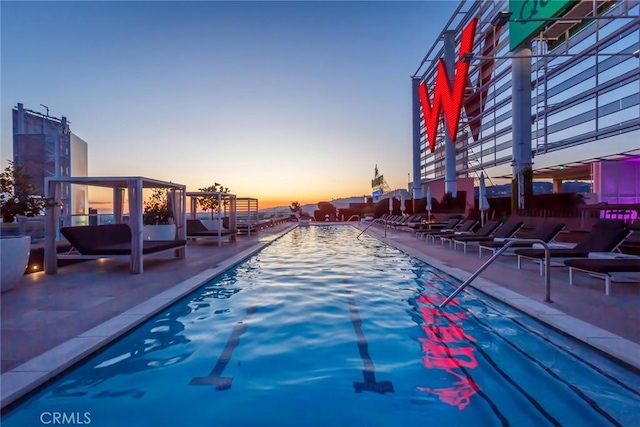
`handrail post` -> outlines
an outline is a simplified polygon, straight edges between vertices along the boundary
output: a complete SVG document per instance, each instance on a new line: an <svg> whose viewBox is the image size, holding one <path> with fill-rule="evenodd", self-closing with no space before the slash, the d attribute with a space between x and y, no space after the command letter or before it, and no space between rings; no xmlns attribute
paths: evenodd
<svg viewBox="0 0 640 427"><path fill-rule="evenodd" d="M544 242L545 252L545 256L544 260L545 264L545 293L544 302L552 302L550 295L551 290L550 279L551 274L550 249L548 245Z"/></svg>
<svg viewBox="0 0 640 427"><path fill-rule="evenodd" d="M378 221L383 221L385 227L384 230L385 234L384 238L385 237L386 239L387 235L386 231L387 227L387 221L381 218L376 218L355 238L358 239L364 232L368 230L368 228Z"/></svg>
<svg viewBox="0 0 640 427"><path fill-rule="evenodd" d="M544 261L545 263L545 293L544 302L552 302L550 295L550 248L546 241L539 239L521 239L515 238L510 240L501 248L462 284L448 297L438 307L442 308L446 305L475 279L481 273L499 257L507 249L515 242L525 242L538 243L543 246L545 253Z"/></svg>

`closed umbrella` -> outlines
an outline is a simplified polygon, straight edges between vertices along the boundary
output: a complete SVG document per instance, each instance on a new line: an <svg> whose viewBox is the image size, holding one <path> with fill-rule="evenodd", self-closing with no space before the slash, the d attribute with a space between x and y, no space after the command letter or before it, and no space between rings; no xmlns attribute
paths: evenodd
<svg viewBox="0 0 640 427"><path fill-rule="evenodd" d="M405 204L405 200L404 195L401 195L400 202L400 208L403 215L404 215L406 209Z"/></svg>
<svg viewBox="0 0 640 427"><path fill-rule="evenodd" d="M390 197L389 200L389 213L392 214L393 214L393 197Z"/></svg>
<svg viewBox="0 0 640 427"><path fill-rule="evenodd" d="M426 208L428 212L428 217L429 221L431 219L432 203L431 191L430 187L427 187L426 198Z"/></svg>
<svg viewBox="0 0 640 427"><path fill-rule="evenodd" d="M481 217L482 225L484 225L485 220L486 212L489 208L489 204L486 195L486 190L484 173L481 171L479 186L479 208L481 212Z"/></svg>

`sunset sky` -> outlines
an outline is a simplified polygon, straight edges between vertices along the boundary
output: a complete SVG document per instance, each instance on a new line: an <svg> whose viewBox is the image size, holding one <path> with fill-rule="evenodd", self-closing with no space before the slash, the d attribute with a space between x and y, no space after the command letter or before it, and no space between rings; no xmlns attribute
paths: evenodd
<svg viewBox="0 0 640 427"><path fill-rule="evenodd" d="M1 2L1 77L2 165L12 158L11 110L19 101L28 109L44 112L43 103L54 117L67 116L73 132L88 143L90 176L136 175L186 184L189 191L220 182L237 195L260 198L260 207L287 205L293 200L309 203L371 193L371 182L376 164L391 188L406 188L411 167L411 77L457 4L449 1L392 2ZM100 201L96 193L90 193L91 202Z"/></svg>

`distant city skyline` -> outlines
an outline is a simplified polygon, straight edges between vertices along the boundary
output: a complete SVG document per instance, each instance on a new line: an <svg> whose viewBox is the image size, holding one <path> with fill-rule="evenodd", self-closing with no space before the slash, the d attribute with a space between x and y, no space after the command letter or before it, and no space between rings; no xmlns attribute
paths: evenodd
<svg viewBox="0 0 640 427"><path fill-rule="evenodd" d="M21 101L25 108L45 112L41 104L48 106L51 116L68 116L73 131L88 143L90 176L135 175L182 183L191 191L220 182L237 195L260 198L260 208L288 205L293 199L305 204L370 193L375 164L391 188L406 188L411 170L411 75L458 3L449 1L401 2L1 2L2 65L2 165L12 158L11 109ZM111 194L90 189L90 205L99 209Z"/></svg>

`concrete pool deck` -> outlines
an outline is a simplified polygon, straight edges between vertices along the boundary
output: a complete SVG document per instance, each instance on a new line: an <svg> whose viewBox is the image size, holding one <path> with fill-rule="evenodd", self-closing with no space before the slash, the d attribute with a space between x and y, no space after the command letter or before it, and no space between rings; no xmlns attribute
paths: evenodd
<svg viewBox="0 0 640 427"><path fill-rule="evenodd" d="M131 329L220 273L260 250L297 224L284 223L249 236L239 236L237 242L218 247L216 243L200 241L188 245L186 259L172 259L170 255L160 254L145 258L145 272L139 276L130 274L127 260L97 260L65 267L53 276L38 273L25 276L16 290L3 294L0 299L1 319L1 403L4 407L63 371L70 366ZM474 286L571 335L640 369L640 292L637 284L614 283L612 296L605 296L603 281L583 274L576 278L577 286L569 286L566 268L552 270L552 303L543 303L544 286L535 264L530 263L522 270L516 270L514 257L502 257L474 282ZM385 239L383 227L376 225L367 230L385 242L461 280L467 279L489 256L479 259L475 250L467 254L415 239L412 233L388 229Z"/></svg>

